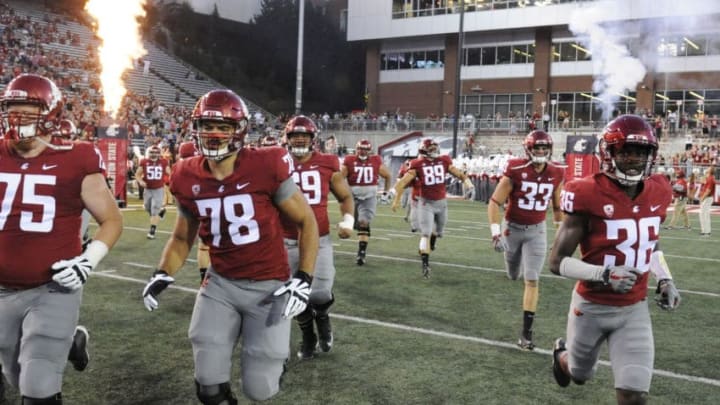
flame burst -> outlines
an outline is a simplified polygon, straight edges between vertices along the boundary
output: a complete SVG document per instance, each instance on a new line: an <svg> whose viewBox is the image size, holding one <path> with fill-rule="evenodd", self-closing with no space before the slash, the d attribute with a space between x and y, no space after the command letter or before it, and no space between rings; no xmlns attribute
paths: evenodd
<svg viewBox="0 0 720 405"><path fill-rule="evenodd" d="M101 72L100 77L104 102L104 110L112 114L116 118L123 98L127 91L121 77L125 71L133 67L133 60L140 58L147 53L142 44L139 28L138 18L145 16L144 4L146 0L90 0L86 3L85 10L96 19L96 33L101 40L101 44L98 49L101 66Z"/></svg>

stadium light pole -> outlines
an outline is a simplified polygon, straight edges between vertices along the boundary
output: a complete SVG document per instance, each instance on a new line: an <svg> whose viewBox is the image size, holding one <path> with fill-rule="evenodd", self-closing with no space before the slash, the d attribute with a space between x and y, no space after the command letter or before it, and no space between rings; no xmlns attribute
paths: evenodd
<svg viewBox="0 0 720 405"><path fill-rule="evenodd" d="M298 46L297 57L296 80L295 109L295 115L300 114L302 106L302 91L303 69L303 54L304 20L305 0L298 0L299 4L298 31Z"/></svg>
<svg viewBox="0 0 720 405"><path fill-rule="evenodd" d="M455 91L455 111L453 123L453 140L452 157L456 159L457 155L458 132L460 108L461 88L461 70L463 54L464 32L464 14L465 6L464 1L460 1L460 12L458 38L458 46L456 66Z"/></svg>

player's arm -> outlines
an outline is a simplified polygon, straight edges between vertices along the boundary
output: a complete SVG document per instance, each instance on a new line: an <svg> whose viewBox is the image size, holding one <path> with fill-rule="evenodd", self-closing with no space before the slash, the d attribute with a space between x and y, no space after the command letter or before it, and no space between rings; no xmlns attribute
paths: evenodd
<svg viewBox="0 0 720 405"><path fill-rule="evenodd" d="M449 172L454 176L461 180L466 188L470 189L474 188L474 186L472 182L468 176L455 166L451 165L448 169Z"/></svg>
<svg viewBox="0 0 720 405"><path fill-rule="evenodd" d="M395 193L391 207L394 212L397 208L399 206L403 191L410 183L416 176L416 171L413 169L409 169L405 175L397 181L394 187Z"/></svg>
<svg viewBox="0 0 720 405"><path fill-rule="evenodd" d="M678 307L681 301L680 295L674 283L673 278L668 265L664 257L664 253L659 248L659 244L656 244L655 249L651 255L650 264L649 268L658 282L655 293L657 294L655 300L658 306L665 310L673 310Z"/></svg>
<svg viewBox="0 0 720 405"><path fill-rule="evenodd" d="M392 185L391 183L392 179L392 175L389 169L383 164L381 164L378 171L381 178L383 178L384 182L384 191L385 193L389 192Z"/></svg>
<svg viewBox="0 0 720 405"><path fill-rule="evenodd" d="M107 186L104 175L100 173L93 173L85 176L81 184L81 199L85 206L97 222L99 226L93 240L80 255L68 260L60 260L52 264L51 271L53 280L67 289L76 290L86 283L90 273L106 255L119 238L122 231L122 217L115 200Z"/></svg>
<svg viewBox="0 0 720 405"><path fill-rule="evenodd" d="M135 173L135 178L138 185L144 188L146 188L146 184L144 180L144 169L143 165L138 165L138 167Z"/></svg>
<svg viewBox="0 0 720 405"><path fill-rule="evenodd" d="M488 219L490 226L492 241L494 248L497 252L502 252L507 250L507 246L506 241L502 238L500 222L501 222L501 205L503 205L512 191L513 187L511 179L507 176L503 176L493 192L488 204Z"/></svg>
<svg viewBox="0 0 720 405"><path fill-rule="evenodd" d="M162 291L175 281L173 275L181 268L189 254L198 231L199 221L193 217L178 203L177 206L177 215L175 225L170 237L166 243L161 256L160 262L142 292L143 300L146 308L150 311L157 309L159 305L158 297Z"/></svg>
<svg viewBox="0 0 720 405"><path fill-rule="evenodd" d="M567 213L564 218L563 224L559 229L551 251L549 267L553 273L572 279L598 282L611 287L614 292L624 294L631 290L640 274L637 269L627 266L602 266L585 262L580 259L571 256L584 237L589 231L589 219L584 215L575 213L573 214Z"/></svg>
<svg viewBox="0 0 720 405"><path fill-rule="evenodd" d="M349 186L345 178L341 172L336 172L331 176L330 186L330 190L333 194L339 203L342 220L338 225L338 236L342 239L346 239L351 236L354 223L354 200Z"/></svg>
<svg viewBox="0 0 720 405"><path fill-rule="evenodd" d="M563 214L561 208L561 200L562 182L555 189L552 196L553 220L554 225L558 228L561 224L563 219Z"/></svg>
<svg viewBox="0 0 720 405"><path fill-rule="evenodd" d="M343 163L341 166L341 172L342 176L346 178L348 176L349 172L347 166Z"/></svg>
<svg viewBox="0 0 720 405"><path fill-rule="evenodd" d="M165 165L165 175L169 177L171 174L171 166L169 162L167 163L169 164Z"/></svg>
<svg viewBox="0 0 720 405"><path fill-rule="evenodd" d="M319 233L317 223L312 209L303 195L292 180L291 177L282 184L281 188L286 188L283 194L287 193L286 196L278 198L277 193L274 199L278 208L285 218L296 225L298 229L299 263L299 270L304 272L310 276L314 273L316 259L319 246ZM290 189L295 190L289 194Z"/></svg>

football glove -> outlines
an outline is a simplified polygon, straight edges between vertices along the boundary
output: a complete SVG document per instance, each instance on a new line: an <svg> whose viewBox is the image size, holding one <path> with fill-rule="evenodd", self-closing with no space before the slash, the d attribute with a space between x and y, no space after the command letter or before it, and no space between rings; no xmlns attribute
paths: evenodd
<svg viewBox="0 0 720 405"><path fill-rule="evenodd" d="M639 272L636 268L628 266L607 266L603 273L603 281L605 285L610 285L613 291L622 294L629 292L632 288L637 280Z"/></svg>
<svg viewBox="0 0 720 405"><path fill-rule="evenodd" d="M285 294L290 295L283 311L283 317L286 319L290 319L303 312L306 308L309 302L311 290L312 277L304 271L297 271L293 278L287 282L273 293L273 296L278 297Z"/></svg>
<svg viewBox="0 0 720 405"><path fill-rule="evenodd" d="M69 260L61 260L56 262L51 266L52 278L56 283L65 288L72 290L77 290L87 281L89 274L93 269L93 265L86 256L81 255Z"/></svg>
<svg viewBox="0 0 720 405"><path fill-rule="evenodd" d="M391 197L389 193L390 192L383 192L381 196L380 201L383 204L389 204L391 201Z"/></svg>
<svg viewBox="0 0 720 405"><path fill-rule="evenodd" d="M495 235L492 237L492 241L494 248L495 252L504 252L508 250L509 249L507 243L507 241L500 235Z"/></svg>
<svg viewBox="0 0 720 405"><path fill-rule="evenodd" d="M150 311L157 309L159 305L158 297L160 293L176 280L163 270L156 270L144 288L142 294L145 307Z"/></svg>
<svg viewBox="0 0 720 405"><path fill-rule="evenodd" d="M664 310L671 311L677 308L681 301L680 295L672 279L661 279L658 283L655 300L658 306Z"/></svg>

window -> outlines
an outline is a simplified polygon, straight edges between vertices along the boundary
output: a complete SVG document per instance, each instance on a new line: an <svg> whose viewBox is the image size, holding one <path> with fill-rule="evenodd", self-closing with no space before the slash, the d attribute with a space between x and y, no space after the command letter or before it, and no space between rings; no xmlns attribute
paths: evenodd
<svg viewBox="0 0 720 405"><path fill-rule="evenodd" d="M469 66L473 66L480 65L481 57L481 49L479 48L471 48L467 50L466 62L465 65Z"/></svg>

